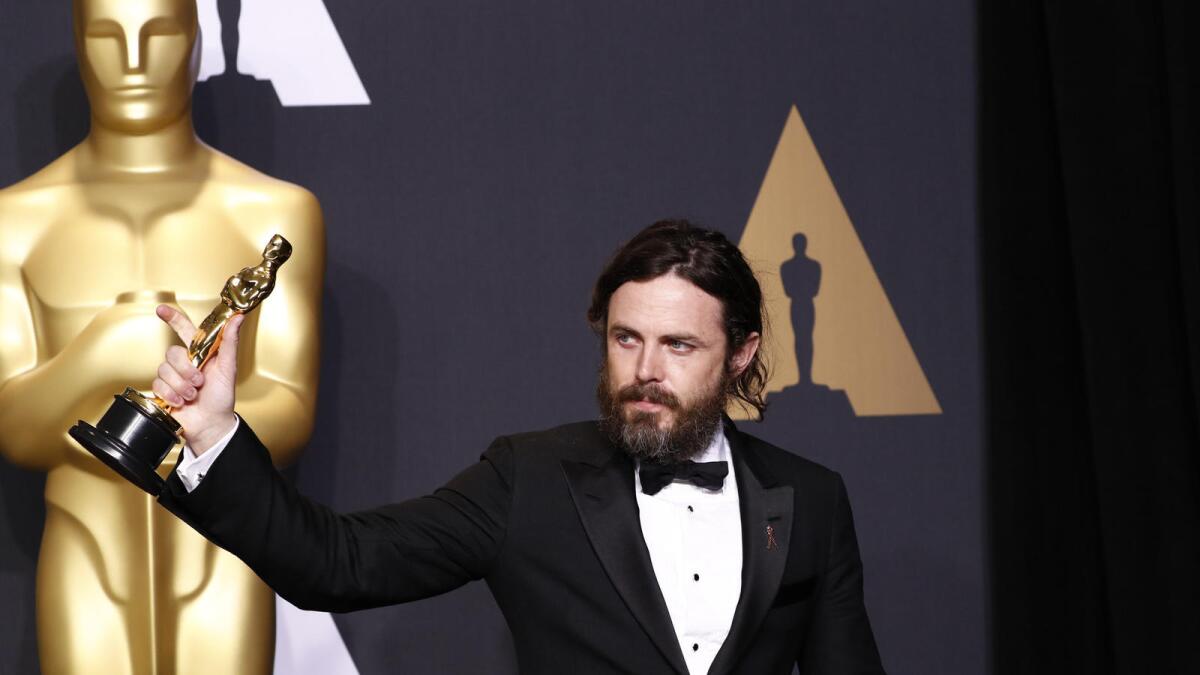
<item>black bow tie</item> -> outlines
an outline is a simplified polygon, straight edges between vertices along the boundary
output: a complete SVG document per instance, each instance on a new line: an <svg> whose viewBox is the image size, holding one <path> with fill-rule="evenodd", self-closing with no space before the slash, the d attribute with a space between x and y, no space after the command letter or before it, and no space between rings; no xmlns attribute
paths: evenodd
<svg viewBox="0 0 1200 675"><path fill-rule="evenodd" d="M662 464L646 463L641 464L639 473L642 490L646 495L654 495L674 480L683 480L702 488L715 489L722 487L728 472L728 463L724 461L697 463L689 460L682 463L666 465Z"/></svg>

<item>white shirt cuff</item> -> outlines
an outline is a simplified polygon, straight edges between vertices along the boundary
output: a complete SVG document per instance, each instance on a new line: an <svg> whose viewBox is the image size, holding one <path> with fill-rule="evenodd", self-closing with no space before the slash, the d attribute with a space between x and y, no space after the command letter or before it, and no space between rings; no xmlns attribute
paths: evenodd
<svg viewBox="0 0 1200 675"><path fill-rule="evenodd" d="M240 426L240 418L235 414L237 422L229 432L201 456L197 458L188 444L184 446L175 471L188 492L192 492L200 483L218 457L228 444Z"/></svg>

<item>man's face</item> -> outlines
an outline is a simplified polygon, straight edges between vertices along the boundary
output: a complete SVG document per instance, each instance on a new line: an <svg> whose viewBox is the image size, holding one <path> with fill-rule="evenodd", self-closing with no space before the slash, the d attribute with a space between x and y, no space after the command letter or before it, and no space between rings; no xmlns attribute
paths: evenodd
<svg viewBox="0 0 1200 675"><path fill-rule="evenodd" d="M187 110L198 64L198 50L193 49L197 41L198 23L193 0L76 0L76 42L81 74L94 116L107 127L134 133L153 131L179 119Z"/></svg>
<svg viewBox="0 0 1200 675"><path fill-rule="evenodd" d="M717 430L727 399L727 382L744 368L757 345L757 337L730 356L723 326L723 309L720 301L679 276L668 274L649 281L624 283L611 297L608 309L605 354L598 394L608 432L633 456L646 460L671 462L685 460L701 452Z"/></svg>

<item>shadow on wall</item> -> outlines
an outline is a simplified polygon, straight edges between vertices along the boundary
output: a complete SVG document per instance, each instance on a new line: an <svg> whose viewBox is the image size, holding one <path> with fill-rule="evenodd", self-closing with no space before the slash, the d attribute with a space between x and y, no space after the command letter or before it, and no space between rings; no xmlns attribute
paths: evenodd
<svg viewBox="0 0 1200 675"><path fill-rule="evenodd" d="M197 84L193 99L193 116L197 135L215 148L265 173L274 171L276 122L281 106L270 81L259 81L252 76L239 73L236 68L239 45L238 23L241 13L241 0L217 0L218 12L221 22L221 38L226 66L225 72Z"/></svg>

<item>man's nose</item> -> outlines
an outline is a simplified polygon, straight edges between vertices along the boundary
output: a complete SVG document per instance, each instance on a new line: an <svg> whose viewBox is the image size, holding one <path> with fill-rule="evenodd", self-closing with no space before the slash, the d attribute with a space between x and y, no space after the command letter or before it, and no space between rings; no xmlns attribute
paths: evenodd
<svg viewBox="0 0 1200 675"><path fill-rule="evenodd" d="M662 380L662 357L657 350L652 347L648 346L643 348L639 356L637 372L638 380L642 382L657 382Z"/></svg>

